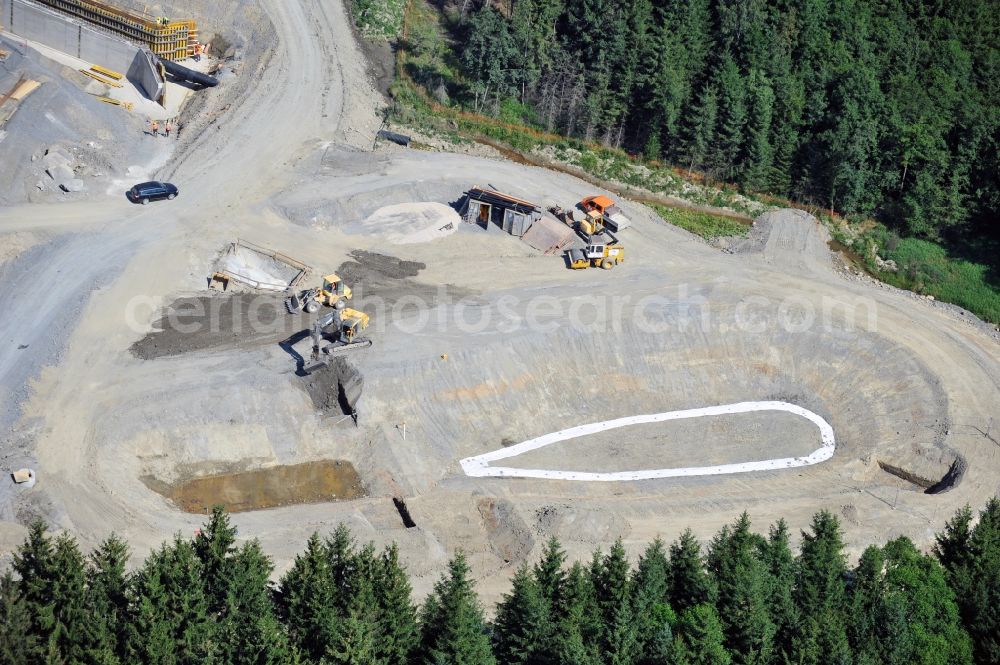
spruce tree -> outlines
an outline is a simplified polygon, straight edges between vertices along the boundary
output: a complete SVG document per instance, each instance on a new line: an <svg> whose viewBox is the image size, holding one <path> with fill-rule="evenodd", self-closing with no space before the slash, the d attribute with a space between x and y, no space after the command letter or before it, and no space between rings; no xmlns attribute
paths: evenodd
<svg viewBox="0 0 1000 665"><path fill-rule="evenodd" d="M347 605L339 624L334 642L328 647L326 661L340 665L378 665L376 641L378 637L379 619L379 609L374 589L374 583L377 578L376 568L377 564L372 546L367 546L353 557L349 593L346 599Z"/></svg>
<svg viewBox="0 0 1000 665"><path fill-rule="evenodd" d="M37 662L36 655L40 653L38 636L32 632L32 619L28 605L21 596L17 585L9 571L0 578L0 643L7 646L0 651L0 665L32 665Z"/></svg>
<svg viewBox="0 0 1000 665"><path fill-rule="evenodd" d="M52 582L56 574L54 560L54 550L52 542L46 532L48 527L40 519L30 523L28 537L14 555L13 568L18 578L18 590L31 621L30 633L35 637L37 650L29 653L33 660L38 663L44 658L48 650L50 638L57 622L54 615L56 599Z"/></svg>
<svg viewBox="0 0 1000 665"><path fill-rule="evenodd" d="M128 645L131 662L185 664L208 663L214 661L218 654L217 625L210 613L202 582L202 567L191 543L177 535L170 545L165 544L147 558L133 585L135 614L130 626Z"/></svg>
<svg viewBox="0 0 1000 665"><path fill-rule="evenodd" d="M674 619L667 597L669 568L664 543L658 537L647 548L640 558L632 583L633 591L633 609L637 646L640 657L639 662L650 665L662 660L669 654L669 647L672 642L672 630L670 624Z"/></svg>
<svg viewBox="0 0 1000 665"><path fill-rule="evenodd" d="M334 642L339 622L334 602L335 597L329 564L328 551L315 531L308 540L305 552L296 556L291 568L281 579L277 596L279 615L285 624L292 645L306 657L318 662L326 653L329 646Z"/></svg>
<svg viewBox="0 0 1000 665"><path fill-rule="evenodd" d="M795 597L798 608L805 618L815 618L829 611L836 615L840 614L844 606L845 595L846 559L839 523L834 515L824 510L814 516L810 532L802 532L802 543L798 560L798 577Z"/></svg>
<svg viewBox="0 0 1000 665"><path fill-rule="evenodd" d="M435 585L433 591L425 602L421 615L421 639L420 654L422 662L428 665L493 665L494 661L482 611L478 603L472 582L469 578L469 570L464 554L459 551L449 563L447 572Z"/></svg>
<svg viewBox="0 0 1000 665"><path fill-rule="evenodd" d="M286 633L277 619L272 602L269 578L273 569L272 561L261 551L259 541L255 539L243 545L227 562L227 573L230 578L219 628L220 657L223 663L251 663L255 665L283 665L292 663L289 643Z"/></svg>
<svg viewBox="0 0 1000 665"><path fill-rule="evenodd" d="M599 665L602 661L600 655L600 639L602 634L601 615L596 599L591 577L586 570L579 562L575 562L568 571L561 591L555 642L557 654L556 661L559 665Z"/></svg>
<svg viewBox="0 0 1000 665"><path fill-rule="evenodd" d="M796 571L794 557L791 550L789 530L784 520L780 520L770 528L768 541L763 547L763 559L769 574L769 605L772 621L775 626L774 649L773 661L783 663L791 652L791 645L798 623L798 613L793 597Z"/></svg>
<svg viewBox="0 0 1000 665"><path fill-rule="evenodd" d="M670 547L670 568L668 582L668 596L671 607L679 613L698 604L715 604L716 590L713 582L706 572L701 555L701 545L688 528Z"/></svg>
<svg viewBox="0 0 1000 665"><path fill-rule="evenodd" d="M675 662L693 665L728 665L732 662L730 655L723 645L724 637L722 627L715 608L708 604L698 604L686 608L680 615L673 649Z"/></svg>
<svg viewBox="0 0 1000 665"><path fill-rule="evenodd" d="M527 565L523 564L514 575L510 590L497 605L496 618L493 625L493 652L499 663L525 665L531 663L543 664L551 662L549 653L554 633L549 612L549 607Z"/></svg>
<svg viewBox="0 0 1000 665"><path fill-rule="evenodd" d="M201 563L205 596L211 613L217 615L223 611L233 578L232 571L233 557L235 550L236 527L231 526L229 517L222 506L217 505L213 507L209 520L199 531L194 540L194 549Z"/></svg>
<svg viewBox="0 0 1000 665"><path fill-rule="evenodd" d="M962 621L972 640L976 663L1000 663L1000 577L997 573L1000 568L1000 498L993 497L979 514L979 521L969 534L969 518L967 510L960 511L948 525L944 534L938 537L937 554L947 572L947 578L956 595ZM959 551L964 545L968 553L964 554Z"/></svg>
<svg viewBox="0 0 1000 665"><path fill-rule="evenodd" d="M549 615L555 618L561 602L560 593L566 578L563 568L566 558L565 552L561 548L559 542L555 537L551 537L543 548L541 558L534 568L534 577L541 595L546 604Z"/></svg>
<svg viewBox="0 0 1000 665"><path fill-rule="evenodd" d="M417 645L419 636L416 611L411 599L412 590L408 578L399 561L398 547L393 544L385 548L380 557L375 593L380 611L380 618L376 643L377 661L389 664L408 663Z"/></svg>
<svg viewBox="0 0 1000 665"><path fill-rule="evenodd" d="M771 659L775 628L770 616L769 607L771 586L768 572L759 555L763 540L751 532L749 517L745 511L730 529L724 528L713 541L708 558L709 566L717 585L718 593L717 608L723 625L727 647L733 655L735 663L768 663Z"/></svg>
<svg viewBox="0 0 1000 665"><path fill-rule="evenodd" d="M332 536L325 541L325 548L332 585L333 605L338 617L343 618L347 613L352 594L352 585L355 579L357 568L357 558L355 552L355 545L349 529L345 524L341 523L337 527Z"/></svg>
<svg viewBox="0 0 1000 665"><path fill-rule="evenodd" d="M126 569L129 557L129 548L125 541L113 534L89 555L89 565L86 572L89 604L97 640L96 650L108 654L114 654L115 658L105 657L102 662L125 662L127 653L128 626L132 619L129 603L129 579Z"/></svg>

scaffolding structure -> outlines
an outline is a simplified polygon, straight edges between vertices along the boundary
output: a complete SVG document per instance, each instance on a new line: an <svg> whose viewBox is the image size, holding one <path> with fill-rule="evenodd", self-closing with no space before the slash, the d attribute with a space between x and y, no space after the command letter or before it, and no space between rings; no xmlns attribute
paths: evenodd
<svg viewBox="0 0 1000 665"><path fill-rule="evenodd" d="M86 21L135 42L145 45L157 56L166 60L180 60L194 55L198 39L197 25L194 20L170 20L166 18L156 18L117 8L107 4L93 0L36 0L41 3Z"/></svg>

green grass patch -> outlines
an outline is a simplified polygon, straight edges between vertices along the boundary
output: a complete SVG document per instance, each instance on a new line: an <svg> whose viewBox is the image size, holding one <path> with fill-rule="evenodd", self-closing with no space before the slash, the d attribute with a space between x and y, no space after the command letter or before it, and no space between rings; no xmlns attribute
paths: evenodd
<svg viewBox="0 0 1000 665"><path fill-rule="evenodd" d="M1000 292L989 280L989 266L949 256L945 248L932 242L914 238L897 239L884 233L878 234L883 238L888 238L880 252L883 257L895 261L899 271L893 272L878 271L878 276L886 282L918 293L931 295L939 300L959 305L985 320L996 324L1000 322Z"/></svg>
<svg viewBox="0 0 1000 665"><path fill-rule="evenodd" d="M655 204L650 204L665 221L689 231L707 239L722 237L747 237L751 225L730 218L695 210L668 207Z"/></svg>
<svg viewBox="0 0 1000 665"><path fill-rule="evenodd" d="M400 33L402 29L406 4L405 0L352 0L352 12L356 25L366 39L387 41L396 38Z"/></svg>

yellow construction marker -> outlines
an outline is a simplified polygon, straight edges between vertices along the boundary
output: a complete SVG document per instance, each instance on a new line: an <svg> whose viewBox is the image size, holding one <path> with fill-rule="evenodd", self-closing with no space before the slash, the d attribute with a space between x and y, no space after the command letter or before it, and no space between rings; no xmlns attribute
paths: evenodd
<svg viewBox="0 0 1000 665"><path fill-rule="evenodd" d="M113 80L105 78L97 73L90 71L81 69L79 72L102 83L116 88L122 88L123 84Z"/></svg>
<svg viewBox="0 0 1000 665"><path fill-rule="evenodd" d="M120 81L124 76L124 75L113 70L111 70L95 64L90 67L91 71L101 74L117 81Z"/></svg>

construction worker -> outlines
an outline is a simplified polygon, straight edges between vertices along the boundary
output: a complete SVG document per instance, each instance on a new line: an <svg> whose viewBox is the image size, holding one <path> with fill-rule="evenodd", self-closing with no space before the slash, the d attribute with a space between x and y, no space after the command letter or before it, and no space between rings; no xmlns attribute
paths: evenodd
<svg viewBox="0 0 1000 665"><path fill-rule="evenodd" d="M159 124L157 120L152 120L151 125L151 130L152 134L154 137L158 136L159 132Z"/></svg>
<svg viewBox="0 0 1000 665"><path fill-rule="evenodd" d="M167 120L165 124L165 135L169 140L171 129L172 129L172 125L170 120Z"/></svg>

